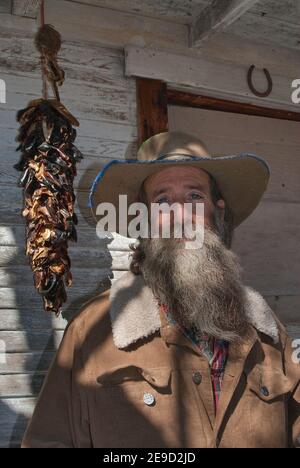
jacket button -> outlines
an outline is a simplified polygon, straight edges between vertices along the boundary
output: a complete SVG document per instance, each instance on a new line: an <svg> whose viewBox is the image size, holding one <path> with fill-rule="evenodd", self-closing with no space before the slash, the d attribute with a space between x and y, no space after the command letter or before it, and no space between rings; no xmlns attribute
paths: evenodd
<svg viewBox="0 0 300 468"><path fill-rule="evenodd" d="M144 403L149 406L153 405L155 401L155 400L154 396L151 393L145 392L143 398Z"/></svg>
<svg viewBox="0 0 300 468"><path fill-rule="evenodd" d="M194 383L198 385L200 384L202 380L202 376L200 372L197 371L193 373L192 378Z"/></svg>
<svg viewBox="0 0 300 468"><path fill-rule="evenodd" d="M270 396L269 395L269 391L267 387L263 386L260 390L262 395L266 397Z"/></svg>

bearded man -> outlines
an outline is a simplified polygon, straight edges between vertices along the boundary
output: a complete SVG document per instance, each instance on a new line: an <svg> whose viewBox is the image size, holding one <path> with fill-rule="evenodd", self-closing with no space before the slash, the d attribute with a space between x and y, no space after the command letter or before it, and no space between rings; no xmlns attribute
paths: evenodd
<svg viewBox="0 0 300 468"><path fill-rule="evenodd" d="M105 292L89 301L67 328L38 400L36 408L23 440L22 447L185 448L277 448L296 447L300 445L300 366L293 358L294 348L284 328L261 295L243 283L239 260L231 249L233 230L254 211L266 189L269 177L269 169L265 161L256 155L243 153L236 156L211 157L203 143L195 137L179 132L165 132L152 137L141 146L136 160L112 162L103 169L94 181L90 196L90 205L95 215L98 203L110 201L117 209L119 194L126 194L129 202L140 201L150 208L155 204L182 207L181 218L171 217L170 239L159 236L142 237L134 244L130 269ZM191 207L190 220L196 234L204 225L204 241L198 248L187 248L188 231L182 223L187 203ZM160 211L156 220L161 234L166 221L165 213ZM179 222L183 227L183 237L177 238L174 234ZM196 210L199 203L204 207L204 216Z"/></svg>

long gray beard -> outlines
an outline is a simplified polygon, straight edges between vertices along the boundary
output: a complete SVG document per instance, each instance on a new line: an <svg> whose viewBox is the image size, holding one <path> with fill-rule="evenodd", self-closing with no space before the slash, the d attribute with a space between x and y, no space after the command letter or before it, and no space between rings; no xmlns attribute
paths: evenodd
<svg viewBox="0 0 300 468"><path fill-rule="evenodd" d="M184 242L173 238L166 239L162 238L146 239L141 239L139 243L145 257L140 267L146 283L151 288L156 298L162 303L166 304L177 321L186 327L193 326L202 332L214 337L232 342L240 339L246 330L247 320L244 307L245 295L241 277L241 269L237 256L223 244L218 235L212 230L205 228L204 242L202 248L196 249L184 249Z"/></svg>

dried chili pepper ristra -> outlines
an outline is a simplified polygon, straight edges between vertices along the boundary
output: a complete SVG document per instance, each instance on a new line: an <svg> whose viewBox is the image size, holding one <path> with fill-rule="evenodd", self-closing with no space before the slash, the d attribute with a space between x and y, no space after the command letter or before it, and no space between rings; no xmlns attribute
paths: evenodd
<svg viewBox="0 0 300 468"><path fill-rule="evenodd" d="M21 156L19 161L14 167L22 173L19 179L19 186L23 188L24 196L24 208L22 213L26 220L26 250L34 276L35 287L42 296L45 310L59 314L63 303L67 300L65 285L71 286L72 282L68 252L68 241L77 241L76 228L77 218L74 212L75 197L73 187L73 181L76 174L76 163L82 159L82 155L74 144L76 133L74 126L80 126L77 120L60 101L58 86L62 85L65 79L65 74L58 64L57 55L61 47L61 35L50 25L45 24L43 2L41 10L41 26L36 33L34 42L37 49L40 53L43 83L43 98L32 100L25 109L19 111L17 117L20 127L17 139ZM52 87L54 98L48 99L48 84Z"/></svg>
<svg viewBox="0 0 300 468"><path fill-rule="evenodd" d="M26 250L34 276L35 287L42 296L45 310L54 312L58 315L64 302L67 298L65 286L71 286L72 282L68 252L68 241L77 241L76 228L77 218L74 212L75 195L73 188L73 181L76 174L76 164L84 157L74 144L78 122L61 103L55 99L37 99L30 102L26 108L18 112L17 117L20 127L17 139L19 143L18 149L21 153L20 161L14 166L21 173L18 184L23 188L24 198L24 208L22 214L26 220Z"/></svg>

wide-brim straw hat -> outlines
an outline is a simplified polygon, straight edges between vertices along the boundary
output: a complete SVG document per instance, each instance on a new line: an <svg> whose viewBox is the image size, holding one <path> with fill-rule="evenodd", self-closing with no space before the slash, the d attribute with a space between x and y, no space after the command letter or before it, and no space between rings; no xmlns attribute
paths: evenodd
<svg viewBox="0 0 300 468"><path fill-rule="evenodd" d="M128 206L132 203L136 202L140 188L144 180L151 175L167 167L174 167L189 166L204 170L214 178L221 193L232 214L234 227L240 225L255 209L259 203L267 187L270 175L270 168L264 159L255 154L249 153L241 153L236 155L220 156L213 156L209 154L203 142L197 138L182 132L173 131L156 134L144 142L140 147L137 154L137 159L121 160L113 160L104 166L93 182L89 195L89 205L96 223L101 218L96 216L97 205L104 202L112 203L116 210L117 220L116 232L119 232L118 220L119 214L119 195L127 195ZM129 216L128 221L133 218Z"/></svg>

